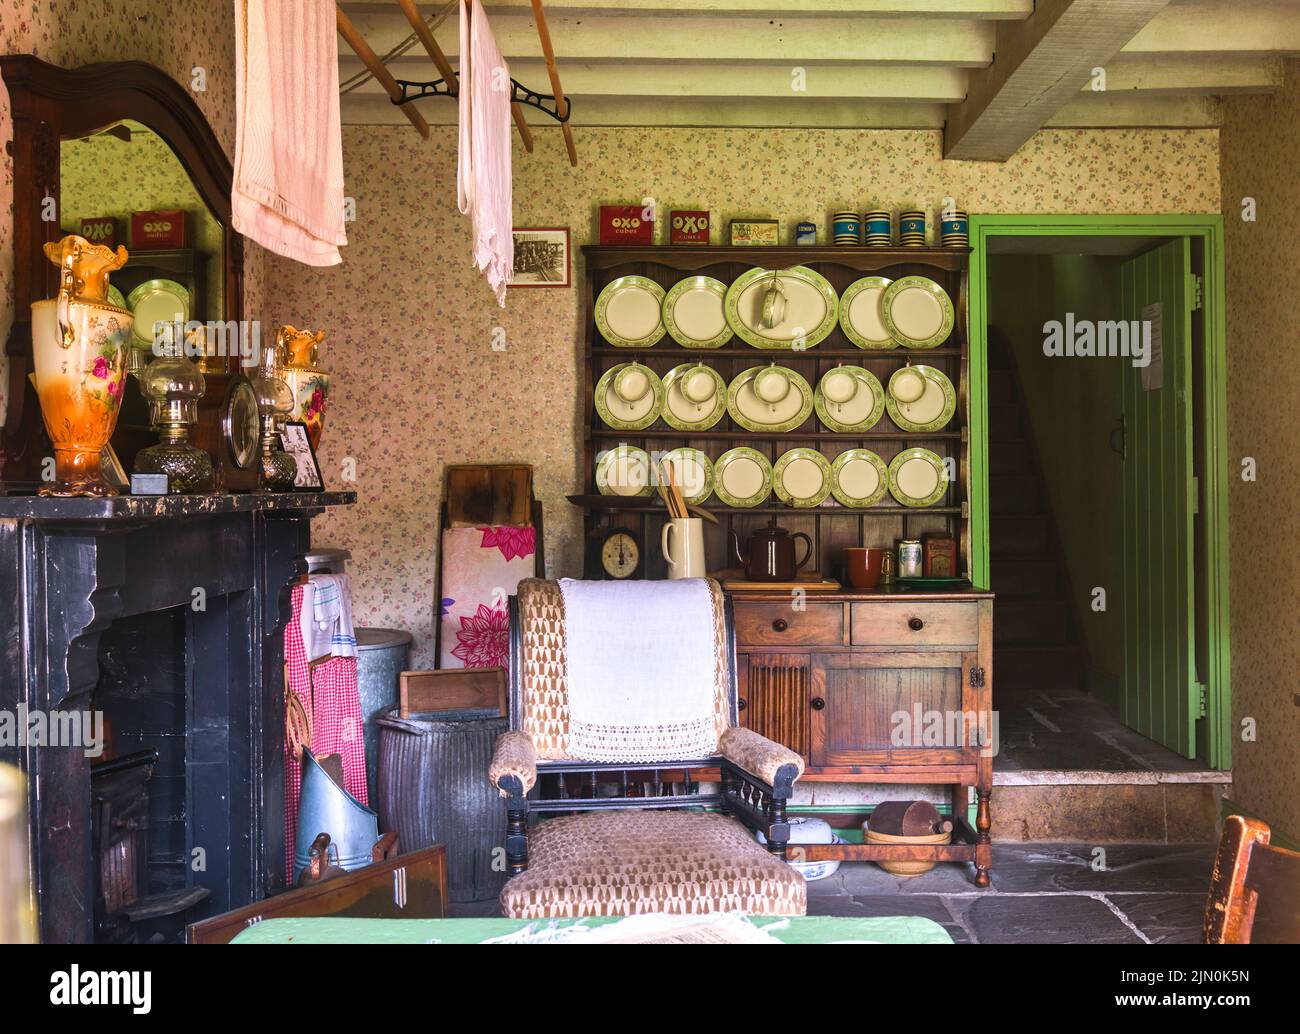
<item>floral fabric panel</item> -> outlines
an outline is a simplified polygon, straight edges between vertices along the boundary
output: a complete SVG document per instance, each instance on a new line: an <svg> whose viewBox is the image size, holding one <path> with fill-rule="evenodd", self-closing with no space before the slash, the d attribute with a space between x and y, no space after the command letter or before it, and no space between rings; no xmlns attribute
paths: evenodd
<svg viewBox="0 0 1300 1034"><path fill-rule="evenodd" d="M485 527L444 529L442 540L441 654L438 665L442 668L465 668L498 667L508 668L508 598L515 593L519 581L535 575L536 528L529 526L491 526Z"/></svg>

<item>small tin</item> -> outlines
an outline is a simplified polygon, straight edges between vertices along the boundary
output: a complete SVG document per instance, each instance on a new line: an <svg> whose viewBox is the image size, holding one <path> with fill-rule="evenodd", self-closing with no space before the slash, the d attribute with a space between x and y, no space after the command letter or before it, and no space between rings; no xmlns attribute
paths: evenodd
<svg viewBox="0 0 1300 1034"><path fill-rule="evenodd" d="M708 245L710 240L710 220L708 211L698 210L675 210L671 212L670 235L670 243L676 245Z"/></svg>
<svg viewBox="0 0 1300 1034"><path fill-rule="evenodd" d="M923 572L923 553L921 540L900 540L897 545L897 578L910 578L921 577Z"/></svg>
<svg viewBox="0 0 1300 1034"><path fill-rule="evenodd" d="M969 215L965 212L958 209L941 214L940 222L940 243L945 247L967 247L969 243Z"/></svg>
<svg viewBox="0 0 1300 1034"><path fill-rule="evenodd" d="M924 577L952 578L957 576L957 556L956 541L952 536L937 534L927 534L922 537L922 571Z"/></svg>
<svg viewBox="0 0 1300 1034"><path fill-rule="evenodd" d="M772 219L732 219L729 225L730 244L734 246L778 246L779 221Z"/></svg>
<svg viewBox="0 0 1300 1034"><path fill-rule="evenodd" d="M653 219L642 218L647 213L642 205L600 205L599 210L599 241L601 245L653 245L654 227Z"/></svg>
<svg viewBox="0 0 1300 1034"><path fill-rule="evenodd" d="M841 211L832 214L832 241L835 246L858 246L861 242L861 221L856 212L848 211Z"/></svg>
<svg viewBox="0 0 1300 1034"><path fill-rule="evenodd" d="M864 243L869 247L889 247L892 243L893 236L892 219L890 213L884 210L872 210L863 214L863 229Z"/></svg>
<svg viewBox="0 0 1300 1034"><path fill-rule="evenodd" d="M815 223L809 222L801 222L796 225L794 244L801 246L815 246L817 243L817 228Z"/></svg>

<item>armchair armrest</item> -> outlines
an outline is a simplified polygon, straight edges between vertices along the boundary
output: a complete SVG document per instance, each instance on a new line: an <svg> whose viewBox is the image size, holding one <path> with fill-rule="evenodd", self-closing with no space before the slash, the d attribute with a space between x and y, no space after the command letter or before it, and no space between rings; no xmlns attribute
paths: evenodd
<svg viewBox="0 0 1300 1034"><path fill-rule="evenodd" d="M511 777L519 784L519 796L527 795L537 781L537 755L535 746L526 732L512 730L504 733L497 739L489 769L489 777L502 797L509 797L513 788L502 784Z"/></svg>
<svg viewBox="0 0 1300 1034"><path fill-rule="evenodd" d="M792 784L804 772L804 763L799 754L751 730L732 726L723 732L719 741L719 752L728 761L750 775L775 788Z"/></svg>

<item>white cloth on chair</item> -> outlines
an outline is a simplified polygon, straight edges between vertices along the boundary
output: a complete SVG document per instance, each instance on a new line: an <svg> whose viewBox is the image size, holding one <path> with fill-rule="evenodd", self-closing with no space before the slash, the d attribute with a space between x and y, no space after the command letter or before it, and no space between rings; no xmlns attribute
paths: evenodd
<svg viewBox="0 0 1300 1034"><path fill-rule="evenodd" d="M713 600L705 579L621 582L560 579L564 601L570 731L569 754L580 760L628 763L699 759L715 753L717 745L714 702L717 640Z"/></svg>
<svg viewBox="0 0 1300 1034"><path fill-rule="evenodd" d="M512 90L509 68L494 39L480 0L472 0L472 4L460 4L458 199L459 211L472 217L472 259L483 272L500 305L504 307L507 285L513 269L511 100Z"/></svg>

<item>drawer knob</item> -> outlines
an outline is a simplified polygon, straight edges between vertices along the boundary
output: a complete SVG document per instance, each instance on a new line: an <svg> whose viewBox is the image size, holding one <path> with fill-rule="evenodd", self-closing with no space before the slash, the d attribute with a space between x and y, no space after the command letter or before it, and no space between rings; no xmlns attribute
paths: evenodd
<svg viewBox="0 0 1300 1034"><path fill-rule="evenodd" d="M738 698L737 705L738 711L744 711L747 707L747 702L745 698Z"/></svg>
<svg viewBox="0 0 1300 1034"><path fill-rule="evenodd" d="M820 697L815 697L810 700L810 705L813 710L819 711L823 710L825 706L825 699Z"/></svg>
<svg viewBox="0 0 1300 1034"><path fill-rule="evenodd" d="M918 617L911 617L908 621L908 627L914 631L919 631L923 629L924 623L922 619Z"/></svg>
<svg viewBox="0 0 1300 1034"><path fill-rule="evenodd" d="M789 626L787 620L783 618L777 618L772 622L772 626L775 631L779 633L787 630Z"/></svg>

